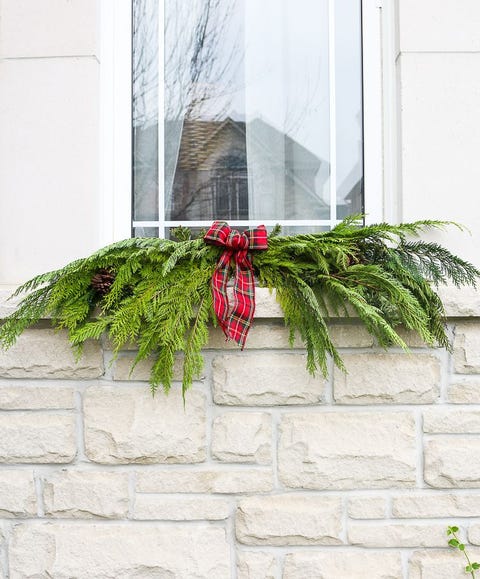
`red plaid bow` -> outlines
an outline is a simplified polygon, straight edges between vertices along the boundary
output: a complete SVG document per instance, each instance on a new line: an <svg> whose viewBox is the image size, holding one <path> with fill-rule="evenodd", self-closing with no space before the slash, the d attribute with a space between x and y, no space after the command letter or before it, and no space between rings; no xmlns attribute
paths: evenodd
<svg viewBox="0 0 480 579"><path fill-rule="evenodd" d="M267 250L267 229L262 225L257 228L247 230L243 233L231 229L225 221L215 221L204 237L206 243L226 247L219 260L212 278L212 286L214 309L220 325L226 336L237 342L243 349L255 310L255 288L253 274L253 267L247 251L254 250ZM234 301L233 307L230 308L227 293L227 283L229 275L229 268L233 256L235 260Z"/></svg>

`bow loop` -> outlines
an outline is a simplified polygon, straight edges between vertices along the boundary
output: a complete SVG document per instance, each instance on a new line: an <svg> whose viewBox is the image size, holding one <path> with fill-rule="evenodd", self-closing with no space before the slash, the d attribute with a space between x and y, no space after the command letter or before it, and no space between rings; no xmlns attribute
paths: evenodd
<svg viewBox="0 0 480 579"><path fill-rule="evenodd" d="M249 255L249 250L264 250L268 248L267 229L262 225L256 228L247 230L242 233L229 227L228 223L221 221L215 221L204 237L204 241L209 244L225 247L225 251L221 255L212 278L212 288L214 307L218 321L227 338L236 341L243 349L255 310L255 290L253 268ZM231 308L226 294L230 263L233 257L235 262L234 302Z"/></svg>

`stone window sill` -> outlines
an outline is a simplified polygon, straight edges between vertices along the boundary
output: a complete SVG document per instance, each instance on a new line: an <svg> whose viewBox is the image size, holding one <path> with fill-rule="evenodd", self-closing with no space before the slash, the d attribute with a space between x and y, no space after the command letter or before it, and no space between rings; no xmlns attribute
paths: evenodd
<svg viewBox="0 0 480 579"><path fill-rule="evenodd" d="M452 318L480 317L480 291L469 288L464 288L460 289L450 286L445 286L441 288L439 293L445 306L447 317ZM256 308L255 317L268 319L283 318L283 313L275 298L266 288L256 288ZM9 297L15 290L16 286L12 286L0 285L0 320L14 312L18 304L19 299L7 301Z"/></svg>

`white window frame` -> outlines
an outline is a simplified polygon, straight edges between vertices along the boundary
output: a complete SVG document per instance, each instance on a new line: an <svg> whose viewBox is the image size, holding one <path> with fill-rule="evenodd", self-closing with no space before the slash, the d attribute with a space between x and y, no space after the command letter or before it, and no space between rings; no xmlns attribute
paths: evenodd
<svg viewBox="0 0 480 579"><path fill-rule="evenodd" d="M100 227L102 242L106 244L130 237L132 233L132 137L131 116L132 0L101 0L101 105L100 109L102 158L100 175L101 187ZM367 224L385 220L396 221L397 213L396 169L395 164L396 155L395 22L394 0L362 0L363 89L364 165L364 202ZM262 221L266 225L332 225L337 222L334 209L329 220L283 220ZM330 66L330 102L335 103L335 66ZM335 179L335 134L332 130L330 149L333 180ZM329 30L334 29L334 0L329 0ZM159 221L133 222L133 226L158 227ZM163 182L163 153L159 150L159 182ZM334 36L330 33L330 62L334 63ZM211 221L188 221L189 226L209 226ZM331 206L336 207L336 187L332 181ZM250 225L252 221L229 221L232 226ZM163 107L163 91L159 91L159 117ZM335 106L330 109L331 126L335 126ZM160 225L174 226L187 223L168 221ZM162 188L160 187L159 206L163 207Z"/></svg>

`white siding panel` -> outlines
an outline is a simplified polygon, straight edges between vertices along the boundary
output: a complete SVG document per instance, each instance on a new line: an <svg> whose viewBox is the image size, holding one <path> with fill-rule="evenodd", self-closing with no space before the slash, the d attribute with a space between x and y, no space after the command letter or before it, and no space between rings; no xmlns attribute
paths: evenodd
<svg viewBox="0 0 480 579"><path fill-rule="evenodd" d="M480 166L479 160L480 144L480 74L480 54L430 54L403 54L401 58L402 148L403 220L426 218L454 220L464 224L472 230L472 236L451 230L435 237L454 251L480 265Z"/></svg>
<svg viewBox="0 0 480 579"><path fill-rule="evenodd" d="M5 57L73 56L84 55L93 55L97 53L98 0L2 0L1 5L0 34L0 56Z"/></svg>
<svg viewBox="0 0 480 579"><path fill-rule="evenodd" d="M441 52L480 51L480 1L473 0L398 0L400 23L400 50L405 51L432 51Z"/></svg>
<svg viewBox="0 0 480 579"><path fill-rule="evenodd" d="M99 194L98 189L98 64L95 58L63 59L36 59L6 60L0 63L0 165L0 283L17 283L37 273L61 266L66 262L89 253L97 247Z"/></svg>

